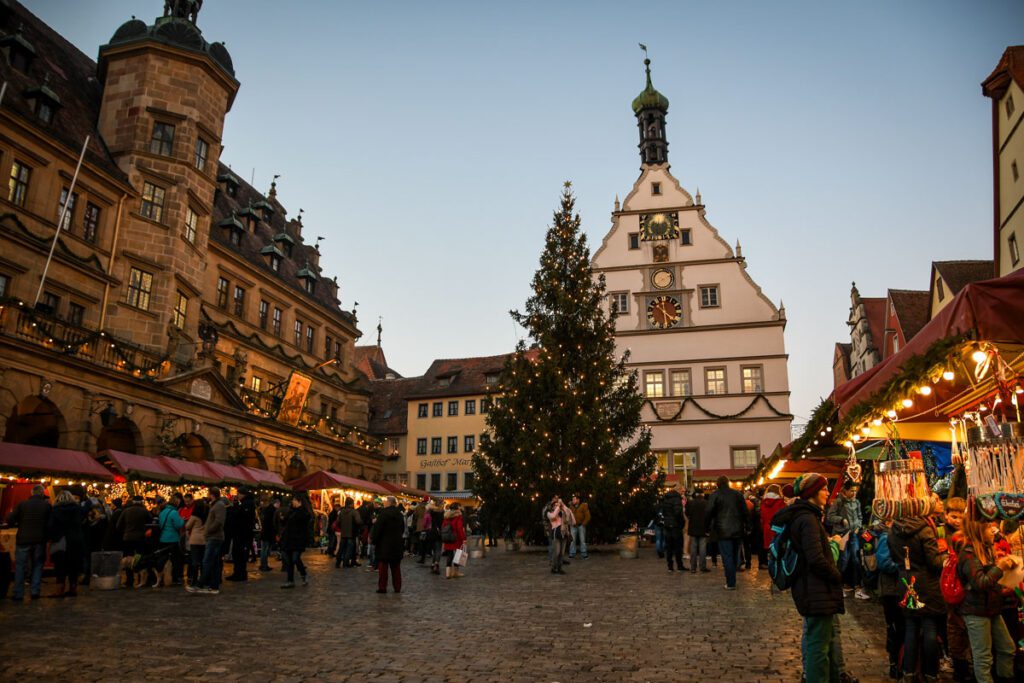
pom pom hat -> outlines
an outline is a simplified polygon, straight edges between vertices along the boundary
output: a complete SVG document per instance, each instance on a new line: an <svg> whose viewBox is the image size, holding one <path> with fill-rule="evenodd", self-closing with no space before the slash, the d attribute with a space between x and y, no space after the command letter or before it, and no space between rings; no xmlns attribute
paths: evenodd
<svg viewBox="0 0 1024 683"><path fill-rule="evenodd" d="M824 476L813 472L802 475L795 480L792 485L793 495L805 499L809 499L816 495L818 491L827 486L827 480Z"/></svg>

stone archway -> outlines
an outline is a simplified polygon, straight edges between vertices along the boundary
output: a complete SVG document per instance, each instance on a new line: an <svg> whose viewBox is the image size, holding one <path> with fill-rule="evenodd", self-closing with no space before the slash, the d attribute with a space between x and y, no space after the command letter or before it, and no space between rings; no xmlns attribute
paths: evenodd
<svg viewBox="0 0 1024 683"><path fill-rule="evenodd" d="M298 456L293 456L289 462L286 468L283 476L285 481L291 481L305 476L308 472L306 465Z"/></svg>
<svg viewBox="0 0 1024 683"><path fill-rule="evenodd" d="M191 462L213 461L213 456L212 449L208 441L200 435L195 433L189 433L180 435L180 457Z"/></svg>
<svg viewBox="0 0 1024 683"><path fill-rule="evenodd" d="M239 464L252 468L266 470L268 469L267 462L264 456L256 449L249 448L242 451Z"/></svg>
<svg viewBox="0 0 1024 683"><path fill-rule="evenodd" d="M6 422L4 442L59 448L66 430L66 422L61 412L53 402L42 396L32 395L23 399L17 404Z"/></svg>
<svg viewBox="0 0 1024 683"><path fill-rule="evenodd" d="M132 420L126 417L118 417L102 428L97 439L96 451L113 450L129 453L140 453L143 442L141 432Z"/></svg>

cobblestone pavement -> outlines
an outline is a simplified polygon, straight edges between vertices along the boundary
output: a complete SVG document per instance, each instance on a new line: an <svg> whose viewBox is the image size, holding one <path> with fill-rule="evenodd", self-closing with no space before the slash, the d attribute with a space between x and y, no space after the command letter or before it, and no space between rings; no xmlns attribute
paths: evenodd
<svg viewBox="0 0 1024 683"><path fill-rule="evenodd" d="M562 577L548 573L545 553L492 551L486 559L472 560L464 578L445 580L409 559L403 562L404 588L401 594L376 595L376 574L360 569L337 570L319 552L306 552L312 585L281 591L282 574L252 572L248 583L226 582L220 595L191 595L177 588L85 592L77 598L0 605L0 680L106 681L167 680L267 681L482 682L757 681L796 682L800 674L799 646L801 625L789 595L770 595L766 571L740 573L738 591L726 592L720 569L708 574L669 573L650 549L641 550L639 560L621 559L610 549L573 562ZM855 601L842 625L847 668L863 681L882 681L884 627L878 603Z"/></svg>

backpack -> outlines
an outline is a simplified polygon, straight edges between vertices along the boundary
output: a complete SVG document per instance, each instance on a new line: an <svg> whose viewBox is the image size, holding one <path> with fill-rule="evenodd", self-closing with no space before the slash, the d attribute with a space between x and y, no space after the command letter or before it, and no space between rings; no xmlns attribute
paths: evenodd
<svg viewBox="0 0 1024 683"><path fill-rule="evenodd" d="M774 587L781 591L785 591L794 585L800 557L790 538L790 524L772 524L771 529L775 535L768 549L768 571Z"/></svg>
<svg viewBox="0 0 1024 683"><path fill-rule="evenodd" d="M875 553L875 559L879 571L886 574L895 575L899 574L899 565L893 560L889 545L889 537L888 533L882 533L878 538Z"/></svg>
<svg viewBox="0 0 1024 683"><path fill-rule="evenodd" d="M966 593L957 571L957 554L950 548L940 576L940 588L944 601L949 605L953 606L961 604L966 597Z"/></svg>
<svg viewBox="0 0 1024 683"><path fill-rule="evenodd" d="M456 535L454 529L447 520L442 524L441 531L441 541L444 543L454 543L456 539Z"/></svg>

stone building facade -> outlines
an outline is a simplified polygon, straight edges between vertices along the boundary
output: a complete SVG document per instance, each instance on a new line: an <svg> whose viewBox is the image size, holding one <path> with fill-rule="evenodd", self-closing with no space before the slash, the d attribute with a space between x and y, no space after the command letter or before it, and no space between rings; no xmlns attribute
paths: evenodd
<svg viewBox="0 0 1024 683"><path fill-rule="evenodd" d="M355 313L341 308L337 281L322 274L317 248L304 242L302 216L289 217L273 183L265 195L238 178L220 159L225 119L240 85L224 44L207 42L196 23L197 4L167 1L163 15L150 24L134 18L117 29L94 62L14 0L0 3L0 50L9 76L7 93L0 107L0 166L8 181L0 196L0 432L4 441L95 451L111 448L148 455L159 453L267 467L290 477L319 467L370 479L379 477L384 456L379 441L368 435L369 380L355 366L355 342L360 336ZM79 154L87 138L83 160L76 176Z"/></svg>

